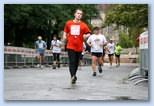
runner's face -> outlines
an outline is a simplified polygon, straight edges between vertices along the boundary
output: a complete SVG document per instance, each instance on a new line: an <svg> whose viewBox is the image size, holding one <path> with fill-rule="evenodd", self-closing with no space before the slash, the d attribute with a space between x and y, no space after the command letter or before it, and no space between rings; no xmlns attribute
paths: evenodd
<svg viewBox="0 0 154 106"><path fill-rule="evenodd" d="M110 43L114 42L112 41L114 40L110 40Z"/></svg>
<svg viewBox="0 0 154 106"><path fill-rule="evenodd" d="M52 39L56 40L58 38L55 37Z"/></svg>
<svg viewBox="0 0 154 106"><path fill-rule="evenodd" d="M83 15L82 11L78 10L76 11L74 17L75 15L75 19L80 20L82 17L82 13Z"/></svg>
<svg viewBox="0 0 154 106"><path fill-rule="evenodd" d="M94 33L94 34L98 35L96 34L99 34L99 30L95 30Z"/></svg>

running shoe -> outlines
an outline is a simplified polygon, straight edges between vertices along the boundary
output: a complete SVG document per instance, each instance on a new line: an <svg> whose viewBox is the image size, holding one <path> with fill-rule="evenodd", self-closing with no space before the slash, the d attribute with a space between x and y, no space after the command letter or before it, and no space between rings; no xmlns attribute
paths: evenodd
<svg viewBox="0 0 154 106"><path fill-rule="evenodd" d="M71 83L74 84L76 83L77 78L78 77L74 76L71 78Z"/></svg>
<svg viewBox="0 0 154 106"><path fill-rule="evenodd" d="M98 66L98 69L99 73L102 73L102 70L101 66Z"/></svg>
<svg viewBox="0 0 154 106"><path fill-rule="evenodd" d="M93 72L93 76L96 76L96 72Z"/></svg>
<svg viewBox="0 0 154 106"><path fill-rule="evenodd" d="M57 66L53 65L53 69L56 69L56 67Z"/></svg>

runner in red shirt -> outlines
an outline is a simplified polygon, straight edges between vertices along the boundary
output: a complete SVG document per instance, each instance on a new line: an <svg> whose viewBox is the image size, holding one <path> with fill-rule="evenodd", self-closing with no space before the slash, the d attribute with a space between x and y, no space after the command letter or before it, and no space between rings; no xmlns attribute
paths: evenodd
<svg viewBox="0 0 154 106"><path fill-rule="evenodd" d="M70 20L66 22L64 29L63 40L65 40L67 44L66 43L67 52L68 50L69 65L69 69L71 76L71 83L74 84L75 84L77 79L76 74L76 73L78 69L79 61L81 53L83 49L83 43L84 39L85 39L90 36L90 31L87 25L83 22L81 20L83 14L82 10L78 9L76 9L74 16L75 16L74 20Z"/></svg>

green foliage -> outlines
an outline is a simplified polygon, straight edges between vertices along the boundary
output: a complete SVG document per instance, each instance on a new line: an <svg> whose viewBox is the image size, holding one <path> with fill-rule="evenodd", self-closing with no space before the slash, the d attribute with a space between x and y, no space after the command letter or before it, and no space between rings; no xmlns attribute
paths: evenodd
<svg viewBox="0 0 154 106"><path fill-rule="evenodd" d="M107 17L106 20L106 24L112 24L114 23L118 25L123 25L129 27L135 27L133 26L140 27L148 27L148 5L146 4L121 4L117 5L114 5L113 8L111 8L108 12L106 16Z"/></svg>
<svg viewBox="0 0 154 106"><path fill-rule="evenodd" d="M136 39L140 33L141 33L143 28L148 28L148 5L146 4L118 4L116 5L111 5L110 9L107 11L105 24L108 26L109 25L116 24L118 26L122 26L120 25L124 26L124 28L128 29L128 33L130 34L126 36L125 35L126 34L120 34L120 36L119 36L121 44L125 46L125 47L129 47L129 46L131 47L132 45L136 47L137 47L138 44L137 43ZM122 35L123 35L124 35L123 37Z"/></svg>
<svg viewBox="0 0 154 106"><path fill-rule="evenodd" d="M119 41L120 45L124 48L134 47L133 46L133 40L128 38L130 37L126 34L122 32L119 34L120 41L119 39Z"/></svg>
<svg viewBox="0 0 154 106"><path fill-rule="evenodd" d="M74 18L74 13L75 9L80 8L84 11L85 15L84 13L83 20L86 22L90 25L90 22L87 20L90 20L94 13L96 14L97 12L96 5L80 4L55 4L5 4L4 7L4 25L5 29L4 31L5 39L4 43L10 42L15 46L22 46L33 47L33 43L36 39L38 35L41 35L47 42L49 47L49 43L52 38L53 34L57 34L58 35L63 29L66 21Z"/></svg>

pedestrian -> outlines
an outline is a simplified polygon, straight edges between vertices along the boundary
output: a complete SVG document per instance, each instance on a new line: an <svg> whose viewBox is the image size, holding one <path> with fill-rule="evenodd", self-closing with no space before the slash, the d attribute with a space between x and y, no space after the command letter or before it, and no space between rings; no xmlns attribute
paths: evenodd
<svg viewBox="0 0 154 106"><path fill-rule="evenodd" d="M78 69L79 62L81 53L83 49L83 43L84 39L85 39L90 36L90 30L87 25L87 24L82 21L81 20L83 13L84 12L80 9L76 9L74 15L74 19L72 20L68 20L65 25L64 30L63 37L63 41L67 43L66 46L68 52L69 64L69 69L71 77L71 83L74 84L76 83L77 78L76 74Z"/></svg>
<svg viewBox="0 0 154 106"><path fill-rule="evenodd" d="M60 58L61 50L62 42L59 40L58 40L56 35L54 35L53 40L51 42L51 48L53 56L53 61L54 59L53 64L53 69L56 69L56 65L59 69L60 67Z"/></svg>
<svg viewBox="0 0 154 106"><path fill-rule="evenodd" d="M118 42L115 47L115 55L116 65L117 67L120 66L120 56L122 49L122 48Z"/></svg>
<svg viewBox="0 0 154 106"><path fill-rule="evenodd" d="M42 68L43 67L44 55L45 51L47 47L46 42L42 40L42 37L40 36L38 36L38 40L36 41L35 42L35 47L37 55L37 57L36 57L39 64L37 64L37 68L38 67Z"/></svg>
<svg viewBox="0 0 154 106"><path fill-rule="evenodd" d="M91 48L92 62L92 66L93 74L91 75L96 76L96 66L98 62L98 69L99 73L102 73L102 68L103 60L102 62L103 48L104 44L106 44L106 40L105 36L100 33L100 29L99 27L95 27L93 30L93 34L88 38L87 43Z"/></svg>
<svg viewBox="0 0 154 106"><path fill-rule="evenodd" d="M112 69L113 58L115 47L115 43L114 45L113 39L110 39L106 47L109 59L110 66Z"/></svg>

